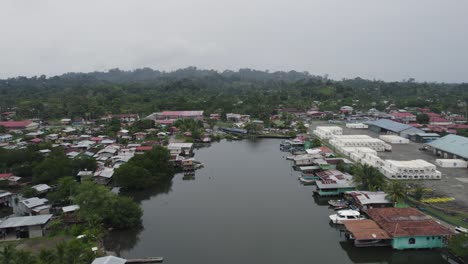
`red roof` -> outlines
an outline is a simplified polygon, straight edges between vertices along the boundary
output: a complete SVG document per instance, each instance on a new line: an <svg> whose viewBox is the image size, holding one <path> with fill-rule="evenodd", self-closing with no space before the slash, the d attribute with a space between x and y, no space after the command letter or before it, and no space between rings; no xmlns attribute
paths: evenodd
<svg viewBox="0 0 468 264"><path fill-rule="evenodd" d="M14 173L3 173L1 174L0 175L0 179L6 179L14 175L12 174Z"/></svg>
<svg viewBox="0 0 468 264"><path fill-rule="evenodd" d="M414 208L373 208L367 210L367 214L382 228L389 234L394 237L423 236L442 236L455 234L452 231L436 222L430 217Z"/></svg>
<svg viewBox="0 0 468 264"><path fill-rule="evenodd" d="M41 143L43 140L39 138L33 138L35 139L31 139L30 142L35 143Z"/></svg>
<svg viewBox="0 0 468 264"><path fill-rule="evenodd" d="M327 147L325 146L321 146L323 147L320 147L321 152L326 154L329 153L333 153L333 151Z"/></svg>
<svg viewBox="0 0 468 264"><path fill-rule="evenodd" d="M403 118L406 117L414 117L416 116L409 112L394 112L391 114L395 117Z"/></svg>
<svg viewBox="0 0 468 264"><path fill-rule="evenodd" d="M25 120L23 121L0 121L0 126L4 126L6 128L24 128L32 123L33 122L29 120Z"/></svg>
<svg viewBox="0 0 468 264"><path fill-rule="evenodd" d="M93 137L89 140L94 141L98 142L96 141L101 141L104 139L100 137Z"/></svg>
<svg viewBox="0 0 468 264"><path fill-rule="evenodd" d="M441 117L431 117L430 120L430 122L451 122L446 119Z"/></svg>
<svg viewBox="0 0 468 264"><path fill-rule="evenodd" d="M441 115L436 113L430 112L425 113L430 117L441 117Z"/></svg>
<svg viewBox="0 0 468 264"><path fill-rule="evenodd" d="M142 152L146 151L150 151L154 148L151 146L137 146L136 149L136 151L144 151Z"/></svg>
<svg viewBox="0 0 468 264"><path fill-rule="evenodd" d="M468 129L468 124L459 124L452 126L452 128L459 129Z"/></svg>
<svg viewBox="0 0 468 264"><path fill-rule="evenodd" d="M162 125L171 125L176 121L173 119L168 119L166 120L156 120L156 122Z"/></svg>
<svg viewBox="0 0 468 264"><path fill-rule="evenodd" d="M356 240L362 240L385 239L390 239L391 237L373 221L366 219L367 220L355 221L344 221L344 225L349 232L352 233Z"/></svg>
<svg viewBox="0 0 468 264"><path fill-rule="evenodd" d="M424 126L423 124L415 123L408 123L407 125L417 128L420 128Z"/></svg>

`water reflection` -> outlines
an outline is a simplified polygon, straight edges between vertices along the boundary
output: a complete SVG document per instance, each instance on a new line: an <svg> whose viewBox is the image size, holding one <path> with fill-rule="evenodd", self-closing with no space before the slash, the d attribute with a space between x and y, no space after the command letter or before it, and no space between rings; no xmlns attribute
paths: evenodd
<svg viewBox="0 0 468 264"><path fill-rule="evenodd" d="M128 230L122 230L114 231L109 235L105 237L104 242L105 247L115 252L117 256L122 256L122 253L128 251L132 250L135 246L140 241L139 237L141 233L144 229L143 227L138 227L140 228L136 228Z"/></svg>
<svg viewBox="0 0 468 264"><path fill-rule="evenodd" d="M148 200L157 196L161 194L167 194L171 192L172 190L172 186L173 184L172 179L169 180L161 182L154 186L148 189L143 191L138 191L124 192L120 193L123 195L127 195L133 197L135 201L139 203L143 201ZM174 176L176 177L179 175L177 174Z"/></svg>
<svg viewBox="0 0 468 264"><path fill-rule="evenodd" d="M212 264L263 263L276 264L291 263L298 264L321 263L400 263L423 264L446 263L437 251L393 251L389 248L357 248L346 240L340 226L330 225L328 216L335 212L329 208L328 199L312 195L313 186L302 186L297 179L297 172L292 171L290 161L284 159L285 153L280 152L278 148L280 140L265 139L252 141L221 142L199 150L196 154L197 160L202 160L206 167L196 171L196 180L178 173L172 181L157 186L150 190L131 194L141 205L144 210L143 223L144 229L117 232L113 232L106 242L109 249L129 258L155 256L163 256L167 264L198 263Z"/></svg>
<svg viewBox="0 0 468 264"><path fill-rule="evenodd" d="M315 203L316 204L320 206L325 206L329 207L328 201L329 203L330 198L322 197L318 195L313 195L312 193L313 199Z"/></svg>

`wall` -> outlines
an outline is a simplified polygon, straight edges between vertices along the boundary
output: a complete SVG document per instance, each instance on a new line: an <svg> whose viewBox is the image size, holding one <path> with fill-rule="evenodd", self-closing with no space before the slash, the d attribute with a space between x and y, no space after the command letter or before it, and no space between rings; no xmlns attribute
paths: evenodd
<svg viewBox="0 0 468 264"><path fill-rule="evenodd" d="M429 248L440 248L445 246L443 242L445 238L438 236L422 236L418 237L397 237L392 240L392 247L395 249L408 249ZM415 243L413 244L409 244L409 240L410 238L414 238L415 239Z"/></svg>
<svg viewBox="0 0 468 264"><path fill-rule="evenodd" d="M28 231L29 229L29 236L30 238L37 237L41 237L43 236L43 232L41 226L39 225L35 225L37 226L29 226Z"/></svg>

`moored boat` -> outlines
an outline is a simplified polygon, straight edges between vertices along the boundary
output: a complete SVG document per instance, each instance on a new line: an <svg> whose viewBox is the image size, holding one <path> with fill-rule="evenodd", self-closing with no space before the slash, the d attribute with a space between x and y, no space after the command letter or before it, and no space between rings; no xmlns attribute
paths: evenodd
<svg viewBox="0 0 468 264"><path fill-rule="evenodd" d="M330 219L332 223L337 224L343 224L343 221L354 221L367 219L357 211L351 210L341 210L334 214L329 216Z"/></svg>
<svg viewBox="0 0 468 264"><path fill-rule="evenodd" d="M348 206L348 203L344 200L332 200L328 201L328 204L333 207L346 206Z"/></svg>
<svg viewBox="0 0 468 264"><path fill-rule="evenodd" d="M311 185L315 183L315 180L310 179L306 179L300 176L298 178L301 183L305 185Z"/></svg>

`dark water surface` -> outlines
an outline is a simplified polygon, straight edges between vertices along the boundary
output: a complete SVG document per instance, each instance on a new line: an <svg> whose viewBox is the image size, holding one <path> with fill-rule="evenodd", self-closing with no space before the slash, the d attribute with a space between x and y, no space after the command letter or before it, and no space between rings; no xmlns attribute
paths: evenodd
<svg viewBox="0 0 468 264"><path fill-rule="evenodd" d="M344 240L338 229L330 226L328 217L333 211L329 209L325 201L312 197L313 186L301 186L297 180L297 172L292 171L290 162L284 159L287 154L279 151L279 140L265 139L254 141L223 142L215 143L209 147L196 150L196 159L204 163L206 167L197 171L194 179L183 179L183 175L176 175L171 183L154 190L138 193L134 195L144 208L143 229L136 231L113 232L107 240L107 247L124 257L139 257L162 256L168 264L263 263L405 263L418 264L447 263L439 253L434 251L393 251L388 248L356 248Z"/></svg>

